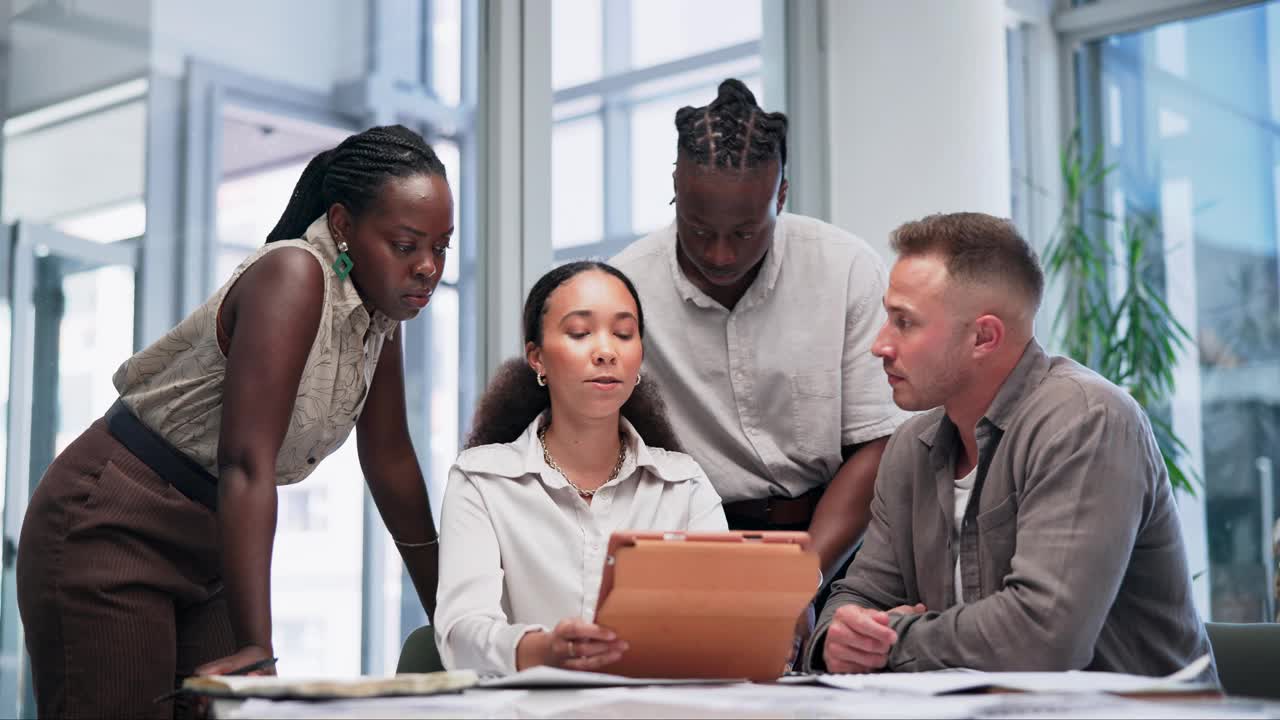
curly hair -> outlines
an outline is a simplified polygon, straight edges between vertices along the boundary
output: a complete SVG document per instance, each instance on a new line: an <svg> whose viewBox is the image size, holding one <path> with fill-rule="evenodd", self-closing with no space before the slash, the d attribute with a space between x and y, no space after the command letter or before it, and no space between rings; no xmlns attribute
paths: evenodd
<svg viewBox="0 0 1280 720"><path fill-rule="evenodd" d="M517 439L535 418L550 407L549 391L537 383L536 374L523 358L512 358L501 365L477 404L470 433L465 444L466 448L498 443L508 443ZM551 293L576 275L590 271L603 272L620 279L636 303L638 334L643 341L644 317L638 293L628 277L612 265L595 261L577 261L556 267L540 278L531 290L524 306L523 317L524 342L541 346L543 334L543 316ZM675 451L681 450L681 446L666 416L665 405L655 382L647 381L636 386L621 409L621 414L630 422L647 445Z"/></svg>

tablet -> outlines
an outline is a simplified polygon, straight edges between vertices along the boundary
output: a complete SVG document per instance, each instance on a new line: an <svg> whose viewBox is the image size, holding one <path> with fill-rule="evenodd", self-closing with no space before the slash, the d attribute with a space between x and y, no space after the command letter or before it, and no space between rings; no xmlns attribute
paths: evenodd
<svg viewBox="0 0 1280 720"><path fill-rule="evenodd" d="M819 558L810 548L807 532L734 532L700 533L641 531L618 531L610 537L594 622L615 631L630 647L619 662L600 668L604 672L636 677L749 679L759 681L775 680L783 673L792 648L796 622L817 591L820 583Z"/></svg>

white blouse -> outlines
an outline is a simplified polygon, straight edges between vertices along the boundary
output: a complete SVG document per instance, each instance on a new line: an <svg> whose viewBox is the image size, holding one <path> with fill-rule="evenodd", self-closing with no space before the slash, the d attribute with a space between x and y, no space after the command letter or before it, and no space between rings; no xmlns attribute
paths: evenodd
<svg viewBox="0 0 1280 720"><path fill-rule="evenodd" d="M728 529L720 499L698 464L686 454L648 447L628 421L622 420L629 451L617 478L602 486L588 505L559 473L546 465L536 432L544 417L537 418L515 442L477 447L463 452L451 470L443 504L435 636L446 668L469 668L481 673L509 674L516 671L516 647L526 632L551 629L565 617L593 618L609 536L618 529L721 531Z"/></svg>

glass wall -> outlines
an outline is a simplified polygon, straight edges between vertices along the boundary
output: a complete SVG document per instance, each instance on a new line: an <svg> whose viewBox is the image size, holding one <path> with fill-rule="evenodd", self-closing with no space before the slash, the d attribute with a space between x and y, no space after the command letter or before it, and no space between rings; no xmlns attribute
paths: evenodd
<svg viewBox="0 0 1280 720"><path fill-rule="evenodd" d="M1207 524L1208 566L1190 568L1198 583L1208 582L1213 621L1248 622L1277 619L1277 546L1280 542L1277 466L1280 462L1280 268L1277 263L1278 188L1280 184L1280 3L1270 2L1092 41L1077 56L1081 118L1089 146L1099 145L1115 168L1098 198L1099 207L1122 219L1140 213L1157 221L1163 240L1150 256L1149 275L1164 287L1168 304L1195 338L1177 373L1171 416L1175 430L1191 450L1190 461L1200 474Z"/></svg>
<svg viewBox="0 0 1280 720"><path fill-rule="evenodd" d="M115 397L110 375L134 348L134 240L145 229L144 178L147 119L150 3L139 0L106 3L83 2L71 13L59 4L43 2L0 3L0 256L0 354L0 396L4 401L0 424L0 496L3 500L3 571L0 582L0 717L30 716L34 713L13 584L14 551L31 489L53 456L106 410Z"/></svg>
<svg viewBox="0 0 1280 720"><path fill-rule="evenodd" d="M671 222L672 171L676 151L675 112L685 105L704 105L714 99L719 81L732 76L747 82L763 106L769 106L762 87L760 42L763 29L762 0L704 0L694 3L666 0L552 0L552 66L553 102L552 171L552 241L557 261L586 256L609 257L635 239Z"/></svg>
<svg viewBox="0 0 1280 720"><path fill-rule="evenodd" d="M303 166L315 153L374 123L400 122L424 133L444 160L459 210L471 203L460 176L472 150L476 68L474 32L477 0L414 0L352 3L345 0L280 0L267 7L245 0L228 0L215 7L140 0L84 0L74 3L0 2L0 118L5 119L0 148L0 220L33 224L94 243L140 245L132 240L150 232L144 250L161 250L165 281L134 284L128 268L68 264L56 248L34 265L58 270L47 305L62 312L56 326L37 313L33 341L61 354L45 368L56 375L35 425L48 420L48 453L59 451L115 399L109 376L133 350L156 339L159 323L135 323L135 310L173 309L175 319L206 299L263 240L280 215ZM283 675L345 675L393 670L403 637L427 620L367 495L352 438L305 482L280 492L272 584L276 645ZM460 436L459 352L476 343L477 328L460 325L460 293L475 272L461 268L459 248L475 241L473 230L458 222L447 272L428 312L405 327L409 421L436 513ZM8 671L21 665L20 640L6 577L0 664L0 716L13 715L22 681ZM0 317L1 371L10 361L6 227ZM23 507L9 507L4 536L15 539ZM10 391L8 373L0 377L0 402Z"/></svg>

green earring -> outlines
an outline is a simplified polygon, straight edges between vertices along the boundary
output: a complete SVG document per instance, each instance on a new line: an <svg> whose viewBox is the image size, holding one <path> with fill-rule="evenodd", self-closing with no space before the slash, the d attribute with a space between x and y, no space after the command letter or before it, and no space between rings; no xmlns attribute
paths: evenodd
<svg viewBox="0 0 1280 720"><path fill-rule="evenodd" d="M337 246L339 253L332 266L340 282L345 280L355 265L347 252L348 248L346 241L338 241Z"/></svg>

